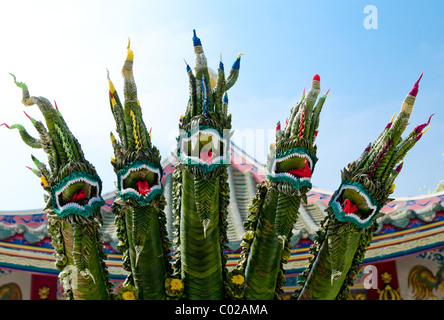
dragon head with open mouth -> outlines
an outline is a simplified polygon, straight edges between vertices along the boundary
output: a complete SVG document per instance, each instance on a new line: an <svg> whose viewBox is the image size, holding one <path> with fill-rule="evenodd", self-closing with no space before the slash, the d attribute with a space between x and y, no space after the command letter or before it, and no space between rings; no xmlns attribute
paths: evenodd
<svg viewBox="0 0 444 320"><path fill-rule="evenodd" d="M282 130L279 121L276 128L276 144L272 144L270 148L270 153L268 157L268 179L276 184L279 190L287 194L295 194L303 195L312 188L311 178L317 161L315 141L318 131L320 113L328 93L328 91L316 101L320 91L320 78L318 74L313 77L311 89L305 95L305 90L299 102L292 108L290 116L287 120L285 129Z"/></svg>
<svg viewBox="0 0 444 320"><path fill-rule="evenodd" d="M351 261L346 249L356 246L356 239L360 239L358 248L352 257L355 267L362 260L365 249L370 244L376 223L377 218L382 207L391 200L389 197L395 188L394 182L401 170L406 153L422 138L424 128L429 125L432 114L426 123L416 126L405 138L401 137L408 123L417 95L421 75L405 99L397 116L392 118L375 141L367 146L359 158L342 171L342 183L332 196L326 211L328 216L327 231L327 239L332 271L331 278L332 282L342 277L347 270L345 266L345 261ZM336 245L339 241L340 245Z"/></svg>
<svg viewBox="0 0 444 320"><path fill-rule="evenodd" d="M112 112L116 122L116 130L121 140L119 142L111 132L111 140L114 150L115 157L110 160L117 175L117 182L118 194L121 199L131 199L137 202L141 207L150 202L155 196L163 193L163 187L161 181L163 172L160 162L160 155L158 149L152 145L150 131L148 131L142 117L142 112L140 104L137 98L137 90L133 75L133 53L128 42L126 59L122 71L122 75L124 79L124 96L125 100L123 106L115 89L108 75L109 88L109 98Z"/></svg>
<svg viewBox="0 0 444 320"><path fill-rule="evenodd" d="M228 239L226 231L226 220L228 215L229 197L228 168L230 161L231 114L228 114L228 99L227 92L237 81L239 74L241 53L237 58L226 76L224 65L220 60L217 74L208 67L201 41L193 29L193 39L195 66L193 70L185 61L189 82L189 96L185 113L180 117L179 132L177 139L177 147L173 155L176 159L173 187L174 192L173 209L178 231L177 244L184 247L176 257L175 272L188 272L182 268L187 262L182 264L182 259L196 260L190 257L201 248L207 252L220 252L220 256L214 258L209 273L212 277L220 268L221 274L225 274L225 266L226 260L224 253ZM190 285L186 283L192 281L191 277L185 276L185 286L191 295L210 294L218 292L212 299L221 292L217 289L206 292L195 283ZM188 230L193 241L182 242L187 236ZM199 267L191 261L188 270ZM214 282L215 289L222 283L218 280ZM192 226L186 231L182 230L184 225ZM197 220L200 224L197 229ZM196 292L202 290L200 294Z"/></svg>
<svg viewBox="0 0 444 320"><path fill-rule="evenodd" d="M417 95L421 75L402 104L399 114L393 117L373 144L369 144L357 161L351 163L342 172L342 181L341 185L331 198L329 205L338 220L344 222L350 222L360 229L365 229L371 225L381 208L390 201L389 196L395 189L394 181L401 170L406 153L411 149L422 136L424 128L429 125L432 114L426 123L416 126L408 136L402 140L401 136L407 126Z"/></svg>
<svg viewBox="0 0 444 320"><path fill-rule="evenodd" d="M193 42L195 55L195 67L193 71L187 63L186 67L189 78L190 96L187 106L185 115L181 117L181 122L179 126L180 134L178 138L177 155L180 163L186 166L191 173L202 175L219 172L219 168L225 167L230 164L229 147L231 135L231 114L227 114L228 98L226 93L234 84L238 78L240 65L240 53L229 72L227 78L225 78L224 64L220 61L217 76L214 71L207 67L207 62L201 43L194 30Z"/></svg>
<svg viewBox="0 0 444 320"><path fill-rule="evenodd" d="M40 121L35 120L26 114L38 132L39 138L32 137L23 126L17 124L7 127L11 129L15 128L19 130L22 139L25 143L34 148L42 148L47 154L50 168L33 156L32 157L37 169L30 168L40 179L42 187L49 193L50 201L47 205L60 217L65 217L71 214L86 217L94 216L104 204L104 201L101 196L102 183L93 165L86 160L80 145L69 129L56 103L54 108L47 98L30 96L27 85L21 82L17 82L13 74L15 85L22 89L22 103L26 106L37 105L45 118L46 126Z"/></svg>
<svg viewBox="0 0 444 320"><path fill-rule="evenodd" d="M423 136L425 127L429 125L432 115L426 123L416 126L405 138L401 137L408 124L418 91L422 74L402 103L400 112L388 123L374 142L369 144L357 160L352 162L342 170L341 177L342 181L339 187L333 194L325 211L326 215L310 252L313 257L309 262L305 271L300 274L301 290L296 293L297 299L347 299L357 271L363 260L378 225L377 221L381 208L391 200L389 197L393 192L395 188L394 182L402 168L405 155Z"/></svg>
<svg viewBox="0 0 444 320"><path fill-rule="evenodd" d="M170 265L167 257L170 251L171 243L168 238L164 209L166 202L163 194L161 157L158 149L152 144L151 135L151 129L148 130L142 116L142 109L137 96L137 89L133 73L134 55L128 40L126 59L121 71L123 77L124 93L124 99L123 104L108 74L109 96L110 108L115 120L118 139L111 132L111 141L114 151L114 155L111 159L111 163L117 176L117 196L110 209L115 214L116 234L119 240L118 249L124 253L123 267L129 273L122 290L128 289L127 285L132 286L138 290L139 299L162 299L164 295L164 279L170 272ZM143 272L148 262L152 265L153 272Z"/></svg>
<svg viewBox="0 0 444 320"><path fill-rule="evenodd" d="M26 106L37 105L45 119L46 126L40 121L34 119L26 114L39 134L39 138L32 137L23 126L16 124L9 127L18 129L22 139L25 143L33 148L42 149L47 155L49 167L32 156L36 168L27 167L40 178L41 187L48 193L44 195L46 203L44 210L48 217L48 231L51 236L52 243L55 253L55 266L60 271L59 278L64 287L65 295L68 299L108 299L112 288L105 262L106 254L102 249L102 240L99 231L102 219L101 214L101 208L105 203L101 195L102 189L102 182L93 165L86 160L81 146L67 125L55 102L55 108L46 98L30 96L27 85L16 81L16 77L12 75L17 86L22 89L22 103ZM81 285L75 286L71 281L74 276L78 278ZM95 290L89 290L94 285Z"/></svg>

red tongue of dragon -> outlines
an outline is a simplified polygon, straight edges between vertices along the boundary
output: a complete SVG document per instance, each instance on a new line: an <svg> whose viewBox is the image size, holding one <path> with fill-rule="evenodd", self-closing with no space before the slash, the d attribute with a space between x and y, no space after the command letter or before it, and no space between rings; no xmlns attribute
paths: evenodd
<svg viewBox="0 0 444 320"><path fill-rule="evenodd" d="M151 191L151 190L147 181L143 180L136 182L136 185L140 194L145 195Z"/></svg>
<svg viewBox="0 0 444 320"><path fill-rule="evenodd" d="M81 190L80 192L74 194L72 198L72 201L77 201L84 200L86 197L86 192L85 190Z"/></svg>
<svg viewBox="0 0 444 320"><path fill-rule="evenodd" d="M203 151L201 151L200 154L200 159L204 161L205 162L210 163L212 160L213 154L211 150L207 151L209 152Z"/></svg>
<svg viewBox="0 0 444 320"><path fill-rule="evenodd" d="M311 169L310 169L307 161L305 158L304 163L304 168L293 169L288 171L288 173L300 178L305 177L311 177Z"/></svg>
<svg viewBox="0 0 444 320"><path fill-rule="evenodd" d="M348 199L346 199L343 203L342 205L343 209L346 213L346 214L355 213L358 209L358 207L356 205L352 204L350 200Z"/></svg>

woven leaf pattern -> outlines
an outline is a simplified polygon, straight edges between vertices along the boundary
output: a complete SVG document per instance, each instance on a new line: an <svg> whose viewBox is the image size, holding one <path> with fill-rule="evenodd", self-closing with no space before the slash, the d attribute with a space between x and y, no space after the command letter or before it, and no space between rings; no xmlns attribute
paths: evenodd
<svg viewBox="0 0 444 320"><path fill-rule="evenodd" d="M297 219L300 202L300 197L296 196L288 196L284 194L279 194L278 198L278 202L276 208L276 215L275 228L277 236L283 236L286 238L290 231L292 230L293 226Z"/></svg>

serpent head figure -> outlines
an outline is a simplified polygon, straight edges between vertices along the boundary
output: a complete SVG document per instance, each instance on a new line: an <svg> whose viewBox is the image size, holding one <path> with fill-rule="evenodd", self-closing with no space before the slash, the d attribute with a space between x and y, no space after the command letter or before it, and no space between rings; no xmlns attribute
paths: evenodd
<svg viewBox="0 0 444 320"><path fill-rule="evenodd" d="M114 150L115 157L110 160L117 175L117 187L119 197L123 199L131 199L142 206L148 203L157 195L163 193L163 188L161 183L162 173L162 168L160 164L160 154L157 148L152 145L150 133L147 129L142 117L142 112L140 103L137 97L137 89L133 75L133 54L128 42L127 57L122 70L122 75L124 79L124 103L123 106L112 83L108 76L109 84L109 97L112 113L116 122L116 130L121 140L119 142L111 132L111 140Z"/></svg>
<svg viewBox="0 0 444 320"><path fill-rule="evenodd" d="M249 208L249 215L245 225L247 230L243 238L241 258L238 263L237 269L244 272L246 280L245 293L245 298L250 300L263 299L278 299L285 281L284 272L284 266L290 255L290 247L289 240L292 235L293 226L298 217L301 199L306 200L306 193L312 188L311 179L317 160L315 141L318 131L321 110L326 99L328 92L317 99L320 92L320 75L314 75L310 89L307 94L303 93L302 97L292 109L283 130L279 121L276 128L276 143L271 144L267 164L267 178L258 186L258 190Z"/></svg>
<svg viewBox="0 0 444 320"><path fill-rule="evenodd" d="M185 114L182 118L179 126L180 132L178 142L177 155L181 164L185 165L191 173L201 176L211 173L217 175L224 168L230 164L229 149L231 134L231 114L227 113L228 97L226 93L235 83L239 75L240 59L240 54L225 79L224 63L220 62L217 76L208 66L201 42L194 31L193 41L195 56L195 65L194 72L187 63L187 72L189 77L190 95Z"/></svg>
<svg viewBox="0 0 444 320"><path fill-rule="evenodd" d="M60 217L65 217L71 214L86 217L91 217L105 203L101 196L102 183L93 165L86 160L80 145L66 124L56 104L54 108L47 98L30 96L26 83L18 82L13 75L15 84L22 89L22 103L26 106L37 105L45 118L46 122L46 129L43 123L32 118L27 115L39 134L39 138L33 138L22 125L17 124L7 127L11 129L18 129L23 141L28 145L34 148L42 148L47 154L50 168L32 156L33 160L37 168L32 171L39 176L43 188L50 194L52 210Z"/></svg>
<svg viewBox="0 0 444 320"><path fill-rule="evenodd" d="M165 282L171 270L168 257L171 244L167 236L166 225L166 217L163 210L166 203L163 195L161 158L158 149L151 143L151 136L142 117L142 110L137 95L137 90L133 74L133 53L128 42L127 56L122 69L122 75L124 79L124 99L123 106L108 74L109 90L109 99L112 113L116 123L116 129L119 140L111 133L111 140L114 150L114 157L110 160L117 176L117 197L112 206L119 239L119 248L124 254L124 268L131 273L125 284L134 285L138 290L138 299L165 299Z"/></svg>
<svg viewBox="0 0 444 320"><path fill-rule="evenodd" d="M317 136L321 111L329 90L317 100L320 90L320 78L317 74L313 77L311 87L305 95L305 90L300 100L292 109L289 117L286 121L285 129L282 130L279 121L276 128L276 143L271 145L267 163L267 177L273 187L285 196L297 196L305 199L305 195L312 187L311 179L317 160L317 147L314 143ZM286 215L281 215L277 210L275 227L278 238L284 240L291 230L296 218L290 220L286 219ZM295 216L297 212L290 213Z"/></svg>
<svg viewBox="0 0 444 320"><path fill-rule="evenodd" d="M22 140L28 145L34 148L41 148L47 153L49 168L32 155L36 168L30 168L40 179L41 185L48 194L44 196L47 201L45 209L48 215L48 228L52 238L52 243L56 252L56 267L62 271L59 276L63 281L67 297L78 299L107 299L111 296L109 291L111 286L106 265L103 261L107 257L102 248L101 236L98 230L101 224L100 209L105 203L101 195L102 183L93 165L87 161L79 143L68 127L56 104L54 108L47 98L30 96L27 85L21 82L17 82L13 75L15 84L22 89L22 103L26 106L37 105L45 119L46 125L28 116L38 133L40 138L33 138L22 125L6 126L11 129L15 128L19 130ZM94 282L98 289L93 292L87 288ZM73 278L78 282L73 286Z"/></svg>
<svg viewBox="0 0 444 320"><path fill-rule="evenodd" d="M298 295L299 299L346 299L349 287L353 282L352 273L357 269L365 254L365 249L369 246L377 224L374 222L381 208L392 199L388 198L395 188L394 181L401 170L406 153L422 138L424 128L430 123L431 115L427 123L416 126L405 138L401 137L408 123L417 95L421 76L403 102L399 114L390 121L376 140L368 145L360 157L342 170L342 183L332 196L326 211L327 215L311 252L315 256L310 261L309 266L302 275L303 286Z"/></svg>
<svg viewBox="0 0 444 320"><path fill-rule="evenodd" d="M240 54L226 77L223 63L220 62L217 75L208 67L202 44L194 30L193 39L195 59L194 73L187 63L186 67L189 79L190 94L185 113L181 118L179 126L180 133L177 139L177 160L174 176L174 195L173 210L178 231L175 271L180 273L185 285L185 294L188 299L222 299L224 295L224 284L227 272L225 265L227 258L224 252L228 241L226 232L229 197L228 175L227 168L230 163L229 147L231 134L231 115L227 113L228 103L227 91L235 84L239 74ZM202 259L209 262L205 266L198 261Z"/></svg>
<svg viewBox="0 0 444 320"><path fill-rule="evenodd" d="M287 193L297 193L301 195L305 194L312 186L311 179L314 168L317 161L316 152L317 148L314 144L318 131L320 113L328 93L328 91L316 102L318 96L320 91L320 78L318 74L313 77L311 89L305 95L305 88L301 100L292 108L290 116L287 120L285 129L283 131L279 121L276 128L276 144L272 145L270 153L268 157L268 178L276 183L280 183L279 188Z"/></svg>
<svg viewBox="0 0 444 320"><path fill-rule="evenodd" d="M394 181L400 172L403 165L403 160L408 151L419 141L423 134L423 130L430 122L432 114L427 123L416 126L410 134L402 140L401 136L407 126L417 94L421 76L405 99L398 115L393 117L373 144L369 144L357 161L352 162L342 172L342 184L332 197L329 206L339 221L353 223L358 229L365 229L371 225L380 209L391 200L389 196L395 189Z"/></svg>

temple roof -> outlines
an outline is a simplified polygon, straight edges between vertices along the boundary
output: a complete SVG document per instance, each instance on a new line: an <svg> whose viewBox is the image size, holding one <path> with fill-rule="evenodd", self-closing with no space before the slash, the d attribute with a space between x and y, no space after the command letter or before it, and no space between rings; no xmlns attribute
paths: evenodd
<svg viewBox="0 0 444 320"><path fill-rule="evenodd" d="M444 191L436 193L412 197L397 198L383 207L381 211L384 215L377 219L378 228L364 259L363 263L392 259L425 251L444 245ZM57 274L54 264L55 260L48 231L46 214L41 210L28 210L24 211L0 211L0 267L14 269ZM264 165L252 158L232 143L230 150L231 164L228 171L230 190L230 204L228 212L228 226L227 230L229 242L228 267L234 266L239 258L240 245L245 230L243 225L248 215L248 207L256 191L256 185L265 179ZM298 221L294 225L291 241L292 254L286 267L293 272L299 272L305 268L310 246L325 216L325 210L333 192L314 187L307 195L307 203L301 203ZM126 277L122 268L122 255L117 249L118 240L115 231L114 216L111 212L111 206L115 198L115 192L110 192L102 196L106 202L101 209L103 220L101 231L108 255L107 263L112 277L119 278ZM164 169L163 184L167 205L164 210L167 217L167 231L172 240L174 228L172 221L172 173L174 169L174 163L167 159L162 165Z"/></svg>

